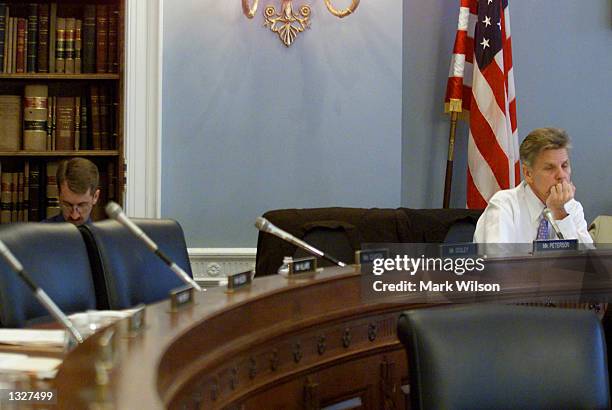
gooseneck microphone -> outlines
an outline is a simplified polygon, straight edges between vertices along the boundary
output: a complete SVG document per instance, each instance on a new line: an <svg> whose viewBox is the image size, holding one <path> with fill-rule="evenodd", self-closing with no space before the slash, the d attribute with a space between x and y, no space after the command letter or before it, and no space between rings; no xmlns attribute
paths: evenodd
<svg viewBox="0 0 612 410"><path fill-rule="evenodd" d="M321 251L287 232L279 228L263 217L257 217L255 224L258 230L269 233L306 251L315 256L323 258L341 267L347 266L345 264L334 257Z"/></svg>
<svg viewBox="0 0 612 410"><path fill-rule="evenodd" d="M139 239L156 255L182 280L187 284L191 286L198 291L204 291L188 274L159 249L158 245L144 232L133 222L126 216L122 209L117 203L110 201L107 205L105 209L108 216L123 225Z"/></svg>
<svg viewBox="0 0 612 410"><path fill-rule="evenodd" d="M83 343L83 338L79 331L74 326L70 320L51 299L44 290L39 287L25 270L23 266L15 256L8 248L3 241L0 240L0 254L2 255L9 265L18 275L33 293L36 298L51 315L54 318L66 329L67 329L73 338L79 343Z"/></svg>
<svg viewBox="0 0 612 410"><path fill-rule="evenodd" d="M546 218L551 225L558 239L564 239L564 237L559 228L554 218L550 209L546 208L545 208L543 212L544 217Z"/></svg>

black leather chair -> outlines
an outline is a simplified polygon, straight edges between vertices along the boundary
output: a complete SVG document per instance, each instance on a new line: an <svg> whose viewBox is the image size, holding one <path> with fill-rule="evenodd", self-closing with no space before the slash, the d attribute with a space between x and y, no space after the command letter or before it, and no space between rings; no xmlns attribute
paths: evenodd
<svg viewBox="0 0 612 410"><path fill-rule="evenodd" d="M78 230L74 225L67 223L50 224L31 223L5 225L0 228L0 238L18 259L33 279L66 314L96 308L96 302L93 282L86 247ZM23 327L42 322L53 320L41 304L35 299L30 290L10 267L3 258L0 258L0 324L5 327Z"/></svg>
<svg viewBox="0 0 612 410"><path fill-rule="evenodd" d="M410 371L411 396L413 409L592 409L609 408L610 403L605 339L601 325L596 315L589 311L535 307L494 305L474 305L448 308L421 309L405 312L399 317L398 336L407 349Z"/></svg>
<svg viewBox="0 0 612 410"><path fill-rule="evenodd" d="M447 243L467 243L472 242L476 226L476 221L473 220L473 218L464 218L456 221L452 224L445 237L444 242Z"/></svg>
<svg viewBox="0 0 612 410"><path fill-rule="evenodd" d="M123 309L132 307L142 303L152 303L167 298L170 290L184 284L170 269L137 238L123 226L114 220L105 220L81 226L80 229L88 249L100 309ZM157 243L160 249L191 276L192 276L183 230L176 221L165 219L144 219L132 218L134 222L150 237Z"/></svg>

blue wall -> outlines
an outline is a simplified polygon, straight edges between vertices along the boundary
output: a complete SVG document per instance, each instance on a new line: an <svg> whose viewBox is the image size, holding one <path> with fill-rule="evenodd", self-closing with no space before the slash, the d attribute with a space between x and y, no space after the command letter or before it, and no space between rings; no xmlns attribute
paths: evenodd
<svg viewBox="0 0 612 410"><path fill-rule="evenodd" d="M573 180L577 187L576 198L582 202L588 223L599 214L612 214L612 174L609 163L612 157L612 4L609 0L510 0L511 23L517 102L519 137L521 141L534 127L553 126L567 129L573 140L572 162ZM449 117L442 114L442 105L457 21L457 2L447 0L411 1L404 2L403 149L402 204L412 207L441 207L448 140ZM465 206L467 128L463 123L458 130L452 205L458 207Z"/></svg>
<svg viewBox="0 0 612 410"><path fill-rule="evenodd" d="M162 171L162 215L178 219L184 227L188 245L192 247L252 247L256 245L257 232L253 225L255 218L268 210L280 208L332 206L395 207L400 206L401 186L401 35L402 0L363 2L355 14L341 20L329 13L322 1L312 1L312 28L300 34L291 48L286 48L275 34L264 28L261 11L268 3L278 5L277 1L263 1L254 20L243 17L240 1L183 0L164 2Z"/></svg>
<svg viewBox="0 0 612 410"><path fill-rule="evenodd" d="M183 224L190 247L255 247L254 218L269 209L292 207L338 206L389 207L441 207L448 136L448 119L441 111L457 19L459 0L388 0L362 1L357 13L342 20L330 16L321 0L310 0L313 10L312 28L299 35L294 45L287 49L262 25L261 8L251 22L242 15L239 0L183 0L164 3L162 178L162 216L177 218ZM612 99L612 3L608 0L510 0L520 139L537 126L565 127L574 138L573 167L578 199L583 203L588 221L603 213L612 214L612 174L607 163L612 157L611 103ZM463 208L465 200L467 128L459 126L452 205ZM259 7L281 4L279 0L266 0ZM337 0L338 7L349 3Z"/></svg>

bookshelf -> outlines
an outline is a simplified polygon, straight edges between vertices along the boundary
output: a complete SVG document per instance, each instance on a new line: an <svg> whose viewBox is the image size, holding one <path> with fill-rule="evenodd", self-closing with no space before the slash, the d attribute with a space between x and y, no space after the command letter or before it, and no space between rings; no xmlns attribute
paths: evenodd
<svg viewBox="0 0 612 410"><path fill-rule="evenodd" d="M91 214L94 220L104 219L104 204L111 199L123 205L125 188L124 149L124 125L125 18L126 0L28 0L0 0L0 177L2 181L0 204L0 223L41 220L59 211L57 189L53 190L55 165L60 161L78 156L88 158L97 165L100 172L101 199Z"/></svg>

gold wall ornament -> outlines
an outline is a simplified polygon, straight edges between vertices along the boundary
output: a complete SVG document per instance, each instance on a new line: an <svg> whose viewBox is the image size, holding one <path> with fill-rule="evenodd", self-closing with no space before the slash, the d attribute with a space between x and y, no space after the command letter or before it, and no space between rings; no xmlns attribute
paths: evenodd
<svg viewBox="0 0 612 410"><path fill-rule="evenodd" d="M360 0L352 0L351 5L346 8L347 9L342 10L338 10L334 8L331 2L331 0L324 0L327 8L330 12L332 14L337 17L342 18L347 16L353 13L357 8L359 6Z"/></svg>
<svg viewBox="0 0 612 410"><path fill-rule="evenodd" d="M249 0L242 0L242 6L243 12L247 18L252 19L254 16L256 12L258 5L258 1L260 0L254 0L254 2L252 8L249 4Z"/></svg>
<svg viewBox="0 0 612 410"><path fill-rule="evenodd" d="M294 12L292 0L281 0L280 12L278 14L274 6L269 5L264 9L263 14L265 20L264 27L268 27L272 31L278 34L280 40L288 47L291 45L299 33L310 27L310 21L311 9L309 5L303 5L299 7L298 13ZM336 9L332 4L332 0L324 0L327 8L331 14L340 18L345 17L355 12L361 0L351 0L351 5L342 10ZM259 0L253 0L253 6L250 5L250 0L241 0L243 12L247 18L252 19L256 12Z"/></svg>
<svg viewBox="0 0 612 410"><path fill-rule="evenodd" d="M280 13L277 13L274 6L268 6L264 9L265 27L269 27L271 31L277 33L281 41L288 47L292 44L297 35L310 26L310 16L311 10L309 6L303 4L299 9L299 15L293 11L292 0L282 0Z"/></svg>

